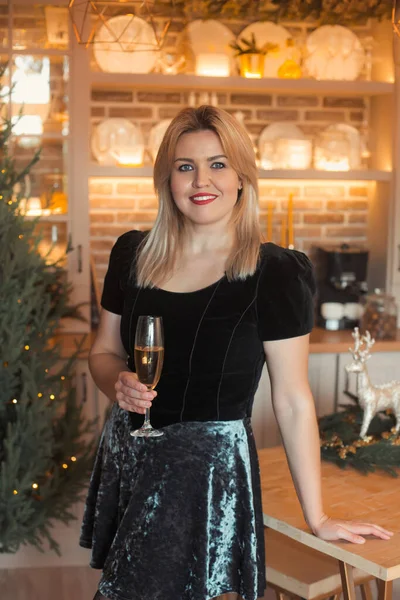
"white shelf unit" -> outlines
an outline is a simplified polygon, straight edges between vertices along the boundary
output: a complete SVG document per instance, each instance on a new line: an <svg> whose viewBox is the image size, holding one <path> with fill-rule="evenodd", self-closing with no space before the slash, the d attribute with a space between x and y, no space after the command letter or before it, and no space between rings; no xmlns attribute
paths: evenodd
<svg viewBox="0 0 400 600"><path fill-rule="evenodd" d="M174 76L154 73L146 74L127 74L96 72L90 72L90 83L92 87L151 87L161 89L204 89L238 91L253 93L264 93L294 95L306 94L315 95L323 94L339 96L376 96L393 94L395 83L387 81L320 81L309 79L283 79L275 78L247 79L239 76L225 77L213 77L179 74Z"/></svg>
<svg viewBox="0 0 400 600"><path fill-rule="evenodd" d="M206 77L189 74L180 74L173 76L155 73L143 74L124 74L87 71L88 79L84 86L90 89L127 88L167 91L202 91L236 92L246 94L278 94L292 96L308 95L313 96L364 97L368 100L370 119L369 125L370 135L369 144L372 156L369 169L343 172L330 172L313 170L259 170L260 180L274 180L278 182L299 180L319 182L342 181L355 181L368 183L369 202L368 245L370 252L369 271L370 287L383 287L395 293L400 304L400 224L400 187L393 165L397 164L400 153L400 129L397 97L399 93L400 66L394 68L392 57L393 53L393 37L391 23L374 23L371 32L376 42L372 72L372 81L318 81L310 79L287 80L276 78L248 79L236 76L228 77ZM152 177L152 167L131 168L98 165L91 160L88 151L87 172L90 177L127 177ZM400 50L398 63L400 65Z"/></svg>
<svg viewBox="0 0 400 600"><path fill-rule="evenodd" d="M297 170L281 169L265 170L259 169L259 179L264 180L304 180L335 181L339 180L346 181L365 181L390 182L393 174L389 171L375 170L326 171L311 169ZM153 167L129 167L107 166L91 163L89 171L89 177L153 177Z"/></svg>

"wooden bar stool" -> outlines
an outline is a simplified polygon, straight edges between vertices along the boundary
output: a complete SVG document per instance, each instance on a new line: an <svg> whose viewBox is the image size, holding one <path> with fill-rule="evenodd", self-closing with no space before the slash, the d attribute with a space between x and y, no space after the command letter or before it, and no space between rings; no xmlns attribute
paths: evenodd
<svg viewBox="0 0 400 600"><path fill-rule="evenodd" d="M267 586L275 591L277 600L295 599L320 600L328 599L339 600L342 588L338 561L315 550L307 547L269 528L265 528L266 559L266 572ZM360 587L361 595L363 600L372 600L372 595L369 584L373 577L355 568L353 572L355 584Z"/></svg>

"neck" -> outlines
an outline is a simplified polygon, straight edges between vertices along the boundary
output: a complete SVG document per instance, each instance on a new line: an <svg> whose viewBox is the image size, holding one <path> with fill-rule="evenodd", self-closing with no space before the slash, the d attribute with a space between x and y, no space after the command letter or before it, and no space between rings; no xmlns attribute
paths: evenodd
<svg viewBox="0 0 400 600"><path fill-rule="evenodd" d="M188 253L198 255L210 252L229 252L234 243L234 231L226 226L219 224L195 225L191 224L186 227L185 231L184 250Z"/></svg>
<svg viewBox="0 0 400 600"><path fill-rule="evenodd" d="M366 388L370 387L370 381L364 364L362 372L357 373L357 393L360 405L362 406L363 404L363 392Z"/></svg>

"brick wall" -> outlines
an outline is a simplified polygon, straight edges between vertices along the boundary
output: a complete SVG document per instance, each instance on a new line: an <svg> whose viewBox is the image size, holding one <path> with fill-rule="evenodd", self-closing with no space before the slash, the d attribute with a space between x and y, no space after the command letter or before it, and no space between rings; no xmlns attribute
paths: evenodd
<svg viewBox="0 0 400 600"><path fill-rule="evenodd" d="M367 239L367 223L369 203L369 185L364 182L308 182L298 181L289 182L261 180L260 185L260 223L265 237L268 205L272 203L274 220L273 242L280 243L282 215L286 214L288 194L294 193L295 247L308 253L312 245L334 245L345 242L364 244ZM90 182L91 250L94 257L100 286L102 286L111 248L116 238L126 231L133 228L144 230L151 228L157 209L157 201L155 197L151 178L91 178Z"/></svg>

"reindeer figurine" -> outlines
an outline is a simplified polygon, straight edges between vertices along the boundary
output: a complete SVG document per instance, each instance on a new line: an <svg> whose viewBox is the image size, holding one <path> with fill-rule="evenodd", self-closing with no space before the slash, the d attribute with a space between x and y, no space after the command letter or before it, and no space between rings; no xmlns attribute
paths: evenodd
<svg viewBox="0 0 400 600"><path fill-rule="evenodd" d="M355 328L351 336L355 339L354 349L349 348L354 360L344 368L349 372L357 373L357 393L359 404L364 411L363 421L359 437L365 439L371 421L377 413L388 409L392 409L396 418L395 432L399 434L400 428L400 381L394 381L380 385L372 385L369 378L366 367L366 361L371 357L370 350L375 342L368 331L360 338L359 329ZM361 348L365 342L365 348Z"/></svg>

